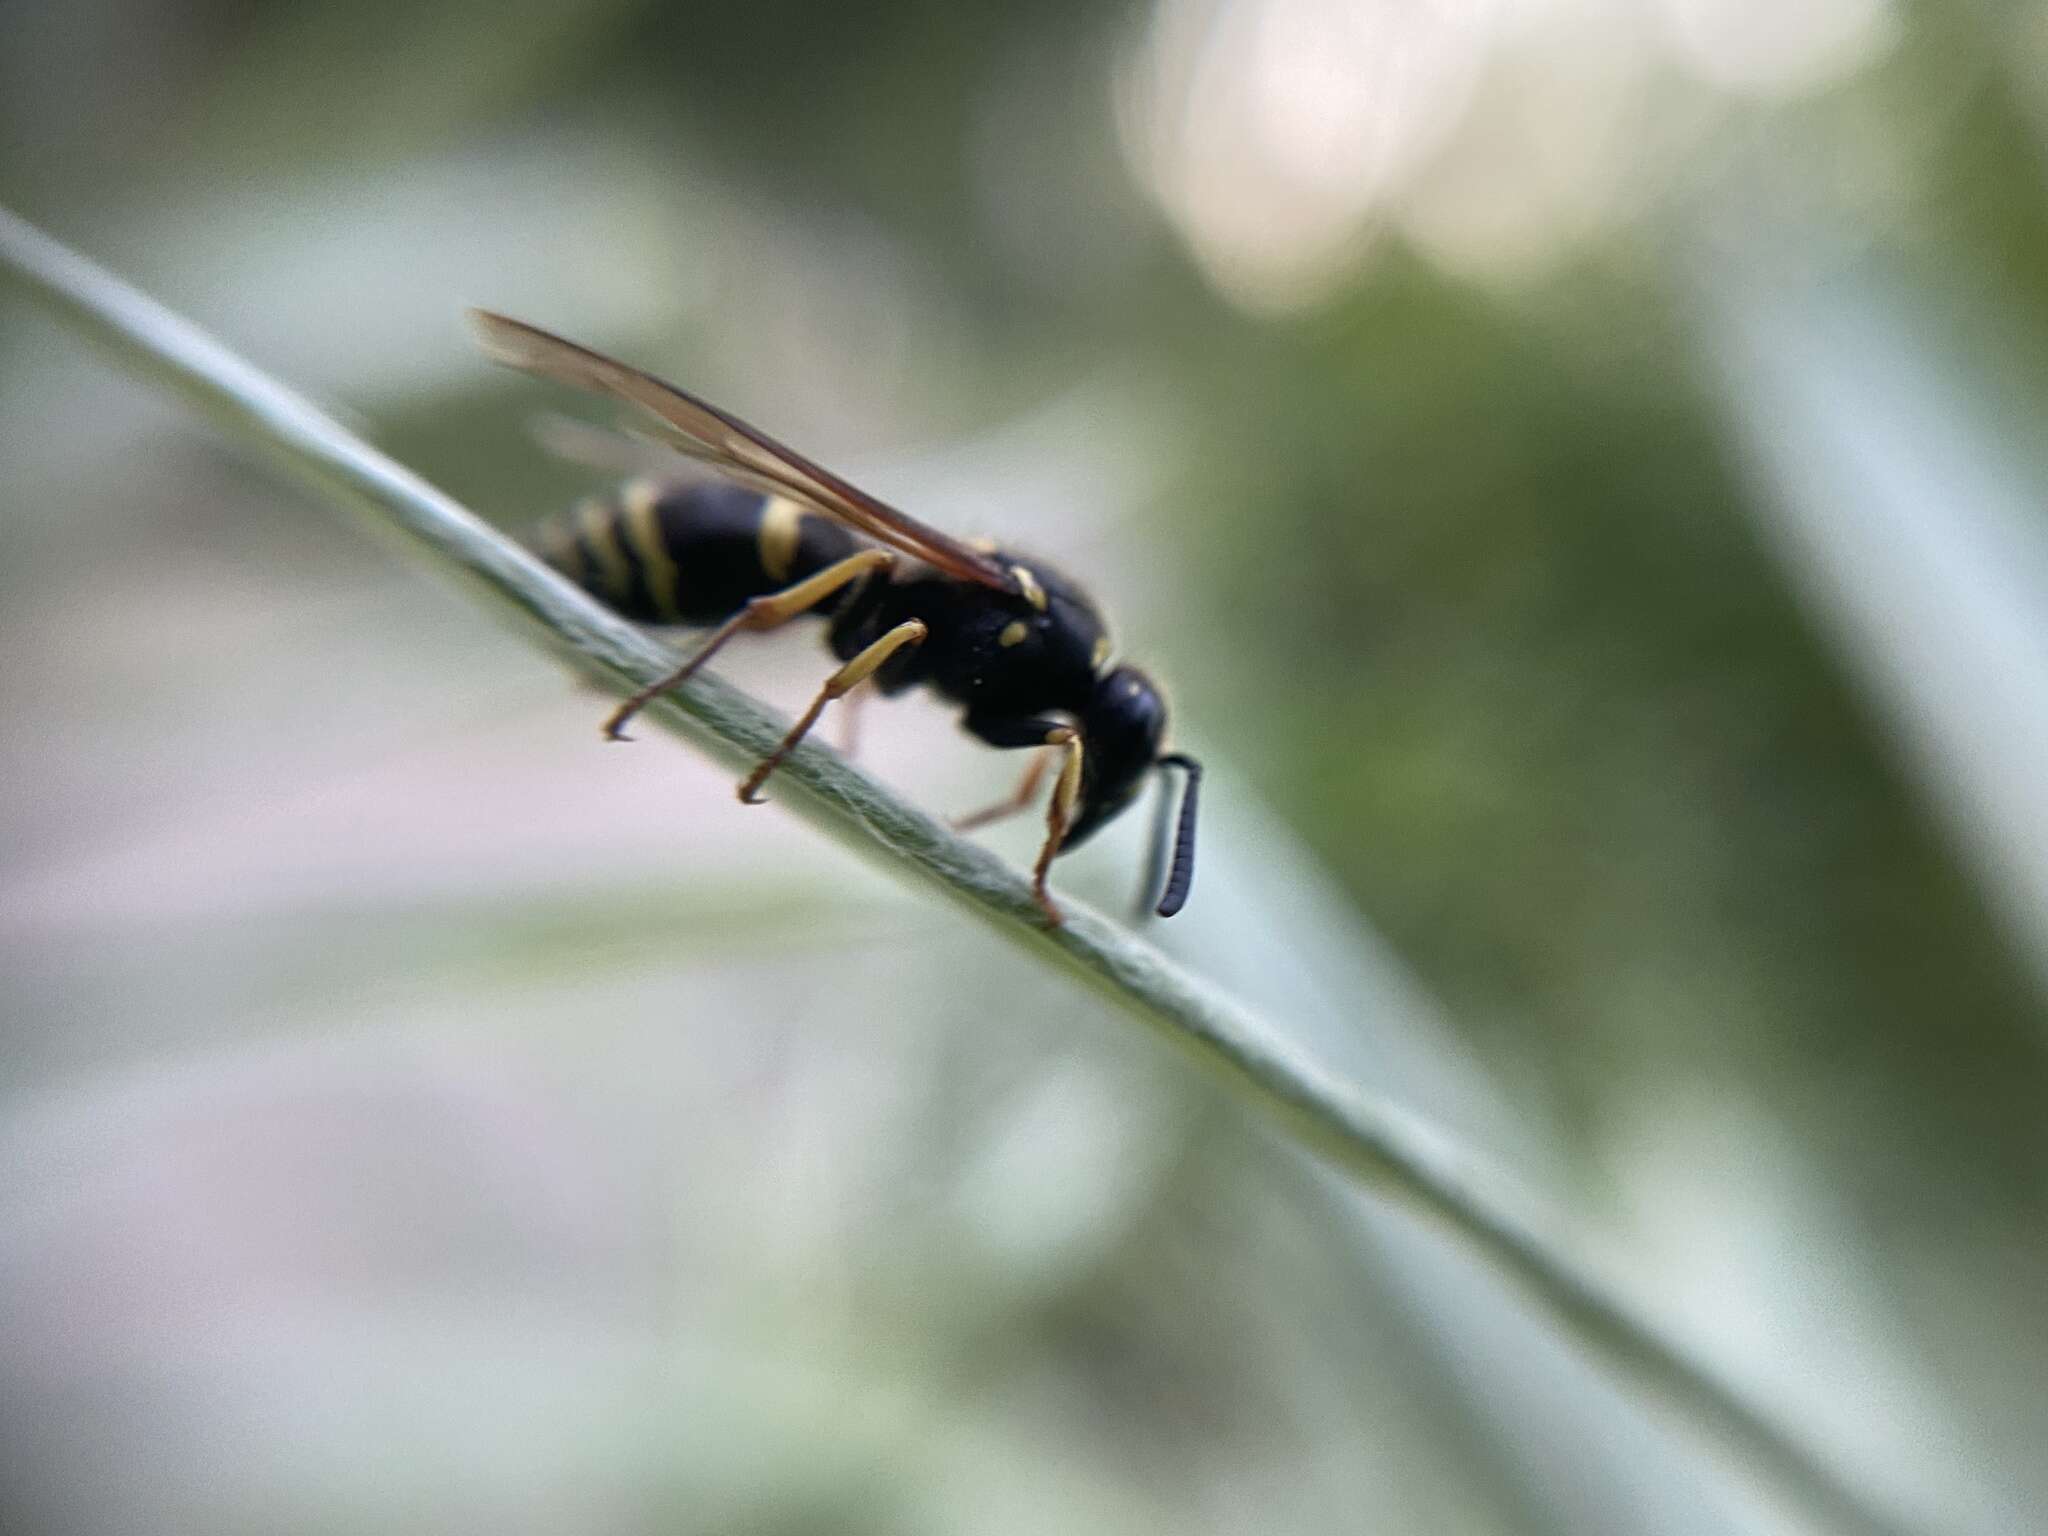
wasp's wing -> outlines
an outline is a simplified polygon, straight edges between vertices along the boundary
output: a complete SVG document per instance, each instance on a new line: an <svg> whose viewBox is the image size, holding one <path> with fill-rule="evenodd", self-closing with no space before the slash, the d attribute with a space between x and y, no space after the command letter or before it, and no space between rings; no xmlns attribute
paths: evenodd
<svg viewBox="0 0 2048 1536"><path fill-rule="evenodd" d="M485 351L499 362L638 407L652 417L664 442L733 478L760 489L789 496L826 515L953 576L1015 593L1016 579L993 558L890 507L726 413L649 374L523 322L486 311L471 312Z"/></svg>
<svg viewBox="0 0 2048 1536"><path fill-rule="evenodd" d="M653 479L684 482L717 478L715 469L701 460L679 465L673 447L653 431L601 425L560 412L542 411L527 418L528 435L550 456L565 463L625 479Z"/></svg>

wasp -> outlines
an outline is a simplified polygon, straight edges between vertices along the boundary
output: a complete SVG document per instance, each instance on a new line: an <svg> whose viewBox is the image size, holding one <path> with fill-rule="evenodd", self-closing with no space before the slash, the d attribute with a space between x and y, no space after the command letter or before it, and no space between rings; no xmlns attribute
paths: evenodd
<svg viewBox="0 0 2048 1536"><path fill-rule="evenodd" d="M1078 847L1135 801L1149 772L1177 767L1186 774L1170 865L1155 912L1170 917L1184 906L1192 881L1200 764L1183 753L1163 751L1168 711L1160 689L1137 667L1115 664L1103 616L1078 584L1047 565L990 542L965 543L892 508L729 414L646 372L520 321L480 310L472 315L485 351L500 363L631 406L642 432L711 468L714 480L638 481L545 524L534 542L543 559L623 617L652 626L708 627L710 632L681 665L625 700L603 724L607 739L624 741L627 723L651 700L683 684L742 631L769 631L806 615L825 620L827 644L841 664L781 741L738 786L742 802L757 804L763 784L832 704L867 682L888 696L922 685L962 707L962 728L991 747L1035 751L1013 796L955 824L963 830L1029 810L1047 773L1057 766L1032 881L1033 897L1051 925L1063 919L1046 886L1053 858ZM1157 888L1164 829L1163 804L1146 889Z"/></svg>

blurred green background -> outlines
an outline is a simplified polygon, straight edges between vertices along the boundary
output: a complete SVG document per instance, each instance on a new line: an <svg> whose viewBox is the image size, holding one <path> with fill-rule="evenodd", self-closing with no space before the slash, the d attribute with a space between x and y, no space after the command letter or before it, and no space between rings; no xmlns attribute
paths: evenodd
<svg viewBox="0 0 2048 1536"><path fill-rule="evenodd" d="M1862 0L1155 0L1149 4L446 5L15 0L0 9L0 197L333 406L469 505L518 528L601 478L537 448L527 418L560 402L474 355L459 310L495 306L657 367L947 528L1001 533L1088 577L1132 656L1171 684L1179 739L1212 765L1195 901L1156 937L1340 1065L1516 1173L1590 1269L1906 1527L1959 1533L2048 1529L2048 1130L2048 452L2048 11ZM1786 1512L1595 1373L1433 1236L1336 1188L1092 998L788 824L668 741L603 750L600 700L0 292L0 847L0 1525L11 1531L1784 1531ZM870 710L864 752L879 773L942 810L992 799L1014 771L923 702ZM825 662L813 633L764 642L726 670L788 708ZM1144 833L1137 815L1060 869L1064 890L1127 902Z"/></svg>

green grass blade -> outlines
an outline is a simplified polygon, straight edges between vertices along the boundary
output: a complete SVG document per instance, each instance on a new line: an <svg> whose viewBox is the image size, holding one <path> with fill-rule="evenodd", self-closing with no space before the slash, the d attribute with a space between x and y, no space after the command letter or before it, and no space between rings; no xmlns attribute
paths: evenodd
<svg viewBox="0 0 2048 1536"><path fill-rule="evenodd" d="M1375 1193L1447 1232L1651 1404L1683 1417L1744 1476L1770 1488L1787 1507L1836 1530L1878 1532L1899 1527L1706 1371L1684 1359L1542 1237L1503 1184L1430 1126L1335 1076L1282 1034L1124 928L1063 897L1069 921L1055 932L1043 925L1022 875L897 796L825 748L806 742L776 778L780 801L821 830L908 880L947 896L1012 942L1071 973L1194 1057L1243 1099ZM188 400L227 432L386 534L397 534L427 566L457 574L583 674L614 688L644 683L668 671L674 654L540 564L522 548L181 318L0 208L0 268L75 327L108 346L125 366ZM783 723L751 699L710 676L657 703L645 716L735 767L753 762L780 738Z"/></svg>

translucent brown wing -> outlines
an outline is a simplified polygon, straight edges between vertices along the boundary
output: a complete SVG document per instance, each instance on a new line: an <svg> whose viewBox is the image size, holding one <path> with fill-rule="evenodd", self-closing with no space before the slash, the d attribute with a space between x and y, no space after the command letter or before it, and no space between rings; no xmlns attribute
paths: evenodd
<svg viewBox="0 0 2048 1536"><path fill-rule="evenodd" d="M741 421L654 376L531 325L488 311L471 311L484 349L496 361L637 407L651 417L661 440L735 479L764 490L791 497L828 516L955 577L1013 593L1018 590L1014 576L993 558L886 505Z"/></svg>

